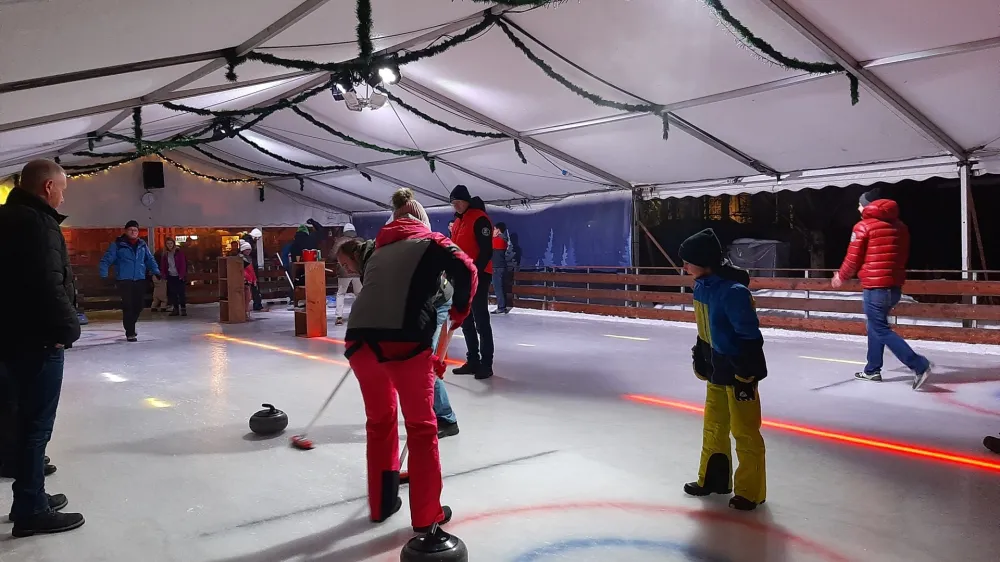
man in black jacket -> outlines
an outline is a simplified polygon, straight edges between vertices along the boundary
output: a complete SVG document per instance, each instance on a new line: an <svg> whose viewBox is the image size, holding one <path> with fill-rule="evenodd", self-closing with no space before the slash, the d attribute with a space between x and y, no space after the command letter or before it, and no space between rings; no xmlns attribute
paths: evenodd
<svg viewBox="0 0 1000 562"><path fill-rule="evenodd" d="M18 295L8 303L0 327L0 367L15 391L17 431L11 459L4 462L14 462L13 505L10 517L14 521L13 534L16 538L38 533L56 533L80 527L85 522L81 514L58 512L69 503L63 494L50 495L45 493L44 484L45 449L53 429L63 378L64 351L80 337L80 327L74 303L75 289L65 241L59 226L66 217L57 213L56 208L62 203L68 177L59 165L49 160L35 160L25 165L20 175L20 185L10 193L6 204L0 207L0 263L17 265L18 275L0 275L0 294Z"/></svg>

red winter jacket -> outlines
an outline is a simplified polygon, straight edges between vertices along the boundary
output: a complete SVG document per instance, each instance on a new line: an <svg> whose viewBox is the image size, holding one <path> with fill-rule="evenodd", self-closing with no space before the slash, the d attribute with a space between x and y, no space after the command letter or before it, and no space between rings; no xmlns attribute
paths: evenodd
<svg viewBox="0 0 1000 562"><path fill-rule="evenodd" d="M840 278L845 281L857 274L864 289L872 289L902 287L906 279L906 266L909 255L910 238L907 227L899 219L899 207L895 201L883 199L872 202L862 210L863 220L855 225L846 257L839 271Z"/></svg>

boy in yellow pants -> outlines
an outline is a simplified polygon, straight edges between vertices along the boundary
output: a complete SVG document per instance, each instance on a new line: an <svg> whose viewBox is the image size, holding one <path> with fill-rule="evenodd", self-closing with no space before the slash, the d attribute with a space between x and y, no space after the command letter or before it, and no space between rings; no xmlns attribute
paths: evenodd
<svg viewBox="0 0 1000 562"><path fill-rule="evenodd" d="M761 410L758 393L758 383L767 373L759 322L748 286L750 282L748 273L724 262L721 245L713 230L707 229L685 240L679 248L685 271L695 277L694 302L699 336L692 351L694 371L698 378L707 381L707 394L704 412L704 436L698 480L684 485L685 493L695 496L735 493L728 505L743 512L753 510L766 500L765 447L761 432ZM730 432L735 439L739 465L733 478Z"/></svg>

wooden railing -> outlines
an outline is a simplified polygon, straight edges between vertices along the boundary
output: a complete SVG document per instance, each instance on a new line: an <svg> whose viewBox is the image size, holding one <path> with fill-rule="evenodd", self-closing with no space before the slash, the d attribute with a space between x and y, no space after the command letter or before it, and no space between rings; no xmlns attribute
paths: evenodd
<svg viewBox="0 0 1000 562"><path fill-rule="evenodd" d="M516 272L514 286L515 306L539 309L671 321L694 322L692 286L694 279L671 270L603 268L546 268ZM903 293L914 299L906 299L894 309L892 319L896 330L905 338L1000 345L1000 306L980 302L993 302L993 297L1000 297L1000 281L959 280L962 276L960 271L957 279L924 279L906 282ZM762 325L767 327L859 335L866 334L859 282L853 281L834 291L828 278L784 277L753 277L751 284ZM770 295L769 291L787 291L794 295ZM977 272L967 277L983 277L985 272ZM815 276L830 272L806 272ZM955 277L954 272L938 272Z"/></svg>
<svg viewBox="0 0 1000 562"><path fill-rule="evenodd" d="M120 308L120 298L113 282L100 279L97 266L74 266L74 275L77 288L78 305L83 311L116 309ZM207 262L193 262L188 264L186 299L189 304L201 304L219 302L219 293L217 259ZM284 271L274 258L266 260L262 269L258 271L258 282L264 300L287 298L289 294L289 288ZM328 273L327 280L328 294L336 294L337 280L335 273ZM146 297L147 307L152 299L152 285L150 281ZM336 271L335 263L328 262L328 269Z"/></svg>

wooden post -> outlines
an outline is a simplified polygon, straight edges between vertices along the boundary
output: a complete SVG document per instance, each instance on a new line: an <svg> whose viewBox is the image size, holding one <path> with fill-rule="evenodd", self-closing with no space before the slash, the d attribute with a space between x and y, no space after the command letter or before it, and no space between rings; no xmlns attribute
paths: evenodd
<svg viewBox="0 0 1000 562"><path fill-rule="evenodd" d="M244 263L242 257L222 257L218 261L220 319L220 323L243 323L248 321L245 297L245 289L243 273L243 267Z"/></svg>
<svg viewBox="0 0 1000 562"><path fill-rule="evenodd" d="M296 336L310 338L327 337L327 316L326 271L324 262L319 261L315 262L302 262L295 265L303 267L305 274L305 309L295 311L295 330Z"/></svg>

